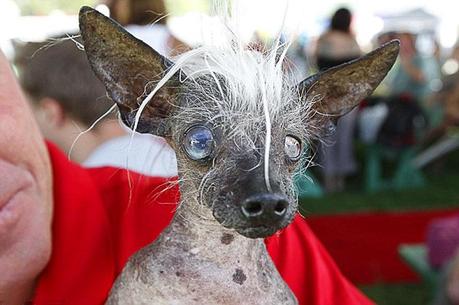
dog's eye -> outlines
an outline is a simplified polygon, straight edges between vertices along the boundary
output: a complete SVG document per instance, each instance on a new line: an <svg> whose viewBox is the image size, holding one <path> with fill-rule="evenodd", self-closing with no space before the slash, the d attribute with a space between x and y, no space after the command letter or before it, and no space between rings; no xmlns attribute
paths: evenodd
<svg viewBox="0 0 459 305"><path fill-rule="evenodd" d="M300 141L296 138L292 136L287 135L285 139L284 148L287 157L292 161L297 161L299 158L301 154L301 145Z"/></svg>
<svg viewBox="0 0 459 305"><path fill-rule="evenodd" d="M194 126L187 131L185 136L184 143L184 147L185 151L189 157L193 160L200 160L206 158L210 156L213 150L214 146L214 137L210 129L204 126Z"/></svg>

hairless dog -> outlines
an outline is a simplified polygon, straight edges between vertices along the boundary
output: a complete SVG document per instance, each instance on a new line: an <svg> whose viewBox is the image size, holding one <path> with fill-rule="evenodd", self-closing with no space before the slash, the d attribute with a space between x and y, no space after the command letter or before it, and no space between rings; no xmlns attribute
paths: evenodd
<svg viewBox="0 0 459 305"><path fill-rule="evenodd" d="M200 47L183 54L174 63L125 31L120 25L89 7L83 7L80 12L80 27L86 54L95 73L103 82L111 99L118 105L122 121L137 132L154 134L164 137L177 153L181 199L173 221L158 239L132 256L114 285L107 304L177 304L280 305L297 304L296 298L280 276L268 255L262 239L286 227L294 217L298 205L292 184L292 176L302 160L302 154L310 141L321 137L321 130L328 129L338 118L352 109L375 89L393 65L399 50L399 41L393 41L358 59L315 75L296 84L282 68L285 52L279 45L264 53L246 48L231 32L226 45Z"/></svg>

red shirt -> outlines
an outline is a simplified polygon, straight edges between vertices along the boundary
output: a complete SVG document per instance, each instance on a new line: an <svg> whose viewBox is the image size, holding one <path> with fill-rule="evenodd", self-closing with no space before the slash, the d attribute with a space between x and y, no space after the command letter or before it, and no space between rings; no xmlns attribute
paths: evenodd
<svg viewBox="0 0 459 305"><path fill-rule="evenodd" d="M53 250L50 262L39 278L33 303L37 305L82 305L103 304L115 279L131 254L154 240L167 225L172 218L178 197L178 188L166 190L167 180L160 178L151 178L113 168L84 169L68 161L66 157L53 146L48 145L52 161L54 177L54 193ZM268 251L279 271L302 305L313 305L338 304L342 305L361 304L367 305L372 303L344 278L332 260L301 217L297 216L291 225L280 233L266 240Z"/></svg>

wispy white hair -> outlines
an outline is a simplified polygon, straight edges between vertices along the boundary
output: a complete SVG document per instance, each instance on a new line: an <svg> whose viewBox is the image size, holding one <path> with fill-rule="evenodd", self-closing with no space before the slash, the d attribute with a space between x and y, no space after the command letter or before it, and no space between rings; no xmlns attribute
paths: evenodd
<svg viewBox="0 0 459 305"><path fill-rule="evenodd" d="M222 35L226 38L223 43L216 46L208 45L199 47L183 54L175 60L175 65L171 68L142 102L137 113L134 128L136 129L142 112L152 98L166 82L178 72L181 76L181 82L190 81L196 85L199 78L200 96L195 99L193 104L182 107L176 111L176 118L182 121L199 113L202 119L209 122L218 122L226 127L231 126L231 132L229 136L251 145L256 149L256 140L258 136L264 133L264 150L263 159L265 182L267 189L271 192L269 169L273 123L276 122L276 128L288 129L292 132L303 138L305 127L302 120L309 112L311 103L306 103L299 100L294 77L283 70L283 62L289 45L279 44L280 33L273 45L264 51L249 50L234 30L234 20L225 1L218 1L215 6L222 21ZM209 91L206 85L218 88L218 94L201 95ZM208 81L203 83L203 78Z"/></svg>

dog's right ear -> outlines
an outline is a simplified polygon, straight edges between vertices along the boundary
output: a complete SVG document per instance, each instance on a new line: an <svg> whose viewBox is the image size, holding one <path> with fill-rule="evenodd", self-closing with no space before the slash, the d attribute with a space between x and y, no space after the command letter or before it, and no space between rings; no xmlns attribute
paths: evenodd
<svg viewBox="0 0 459 305"><path fill-rule="evenodd" d="M400 43L397 39L383 45L377 49L357 59L329 69L325 71L311 76L302 81L298 86L301 98L306 101L308 97L319 97L318 101L313 105L314 116L308 119L316 120L316 124L325 126L327 121L335 122L338 118L352 110L355 107L375 89L384 78L392 67L396 60L400 49Z"/></svg>
<svg viewBox="0 0 459 305"><path fill-rule="evenodd" d="M127 32L118 23L89 7L82 7L79 14L80 29L85 49L90 65L99 79L103 82L110 97L118 105L123 122L130 128L134 127L136 113L141 103L174 64L150 47ZM169 129L168 119L177 106L177 95L180 89L179 76L177 72L154 96L142 112L136 131L143 133L149 133L161 136L169 136Z"/></svg>

